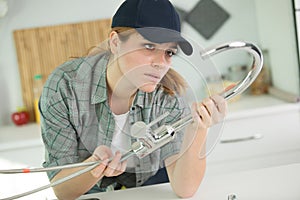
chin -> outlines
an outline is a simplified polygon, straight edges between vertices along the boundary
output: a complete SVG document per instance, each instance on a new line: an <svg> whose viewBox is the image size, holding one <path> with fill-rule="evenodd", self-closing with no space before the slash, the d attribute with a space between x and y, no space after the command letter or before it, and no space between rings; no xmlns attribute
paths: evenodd
<svg viewBox="0 0 300 200"><path fill-rule="evenodd" d="M153 92L156 88L157 86L157 84L149 84L145 85L139 88L141 90L144 92L149 93Z"/></svg>

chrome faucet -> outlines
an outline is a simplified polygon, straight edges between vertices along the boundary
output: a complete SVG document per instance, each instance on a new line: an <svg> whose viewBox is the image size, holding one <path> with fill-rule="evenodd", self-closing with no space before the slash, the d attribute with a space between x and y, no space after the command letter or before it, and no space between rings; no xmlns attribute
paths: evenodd
<svg viewBox="0 0 300 200"><path fill-rule="evenodd" d="M133 143L132 149L139 158L141 158L149 154L172 140L175 136L176 131L180 130L192 122L193 120L191 115L189 115L172 124L168 125L163 125L155 130L153 130L143 122L136 122L131 130L131 134L137 138L137 142ZM235 41L237 42L232 42L223 44L203 51L200 54L203 59L206 59L214 55L224 51L234 49L238 49L245 50L253 56L253 63L251 69L243 80L239 81L237 85L229 90L220 94L227 100L232 98L246 90L256 78L259 74L263 66L263 57L260 49L253 44L239 41ZM161 119L155 120L157 124ZM165 118L166 114L162 117ZM151 122L151 126L154 124Z"/></svg>

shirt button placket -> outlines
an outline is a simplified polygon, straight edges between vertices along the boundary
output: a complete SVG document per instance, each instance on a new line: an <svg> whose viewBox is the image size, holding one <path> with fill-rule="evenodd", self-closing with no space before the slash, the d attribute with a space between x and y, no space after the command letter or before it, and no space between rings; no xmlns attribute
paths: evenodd
<svg viewBox="0 0 300 200"><path fill-rule="evenodd" d="M136 180L137 187L138 186L140 186L142 182L142 173L137 173ZM141 166L139 162L140 162L139 160L136 164L136 171L141 172Z"/></svg>

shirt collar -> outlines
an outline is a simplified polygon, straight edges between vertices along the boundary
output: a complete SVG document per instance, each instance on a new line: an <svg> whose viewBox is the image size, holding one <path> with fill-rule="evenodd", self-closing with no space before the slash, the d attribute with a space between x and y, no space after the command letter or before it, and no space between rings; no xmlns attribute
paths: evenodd
<svg viewBox="0 0 300 200"><path fill-rule="evenodd" d="M146 95L148 95L148 94L140 90L138 90L134 100L133 102L133 106L138 106L142 108L144 107L145 99Z"/></svg>

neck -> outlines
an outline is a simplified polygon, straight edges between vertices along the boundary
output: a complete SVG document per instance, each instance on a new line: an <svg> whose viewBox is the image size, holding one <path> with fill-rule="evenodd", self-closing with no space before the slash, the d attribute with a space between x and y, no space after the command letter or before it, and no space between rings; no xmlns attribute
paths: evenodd
<svg viewBox="0 0 300 200"><path fill-rule="evenodd" d="M132 87L132 86L128 80L126 79L121 71L117 61L113 61L110 59L107 69L107 82L108 90L109 104L111 108L112 111L116 114L122 114L127 112L132 104L134 98L137 91L137 88Z"/></svg>

